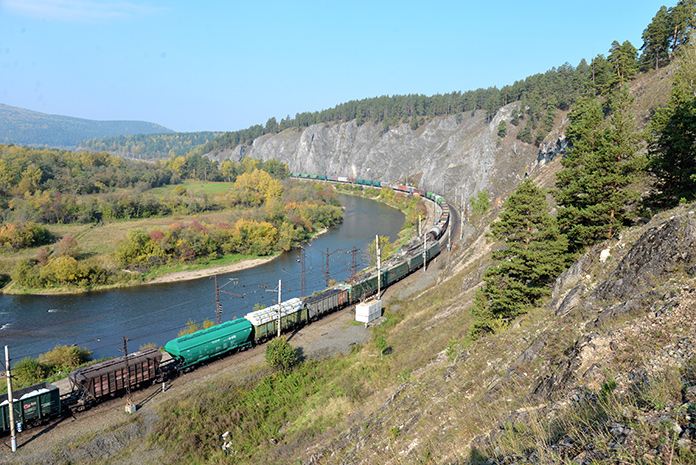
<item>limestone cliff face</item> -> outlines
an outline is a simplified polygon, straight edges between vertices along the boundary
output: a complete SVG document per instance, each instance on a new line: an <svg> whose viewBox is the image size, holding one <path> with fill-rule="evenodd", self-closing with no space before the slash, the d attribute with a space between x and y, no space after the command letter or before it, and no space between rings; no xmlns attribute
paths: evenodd
<svg viewBox="0 0 696 465"><path fill-rule="evenodd" d="M406 123L382 133L381 126L368 123L358 126L355 121L332 125L315 124L303 130L290 129L278 134L264 136L255 140L251 146L208 154L211 158L222 160L231 158L237 160L244 156L265 160L273 158L286 162L293 172L342 176L399 182L403 182L409 177L419 181L420 187L454 198L456 190L458 201L462 194L467 198L484 189L495 197L511 191L528 170L553 158L557 145L555 139L544 144L553 150L541 150L515 139L517 128L509 124L507 137L501 140L497 134L500 121L510 121L512 110L520 104L514 103L502 108L489 123L482 112L464 113L434 120L414 131Z"/></svg>

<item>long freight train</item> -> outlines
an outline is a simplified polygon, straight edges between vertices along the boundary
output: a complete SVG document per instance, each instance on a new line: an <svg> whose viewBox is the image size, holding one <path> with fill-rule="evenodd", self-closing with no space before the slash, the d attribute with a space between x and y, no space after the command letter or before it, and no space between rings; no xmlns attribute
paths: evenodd
<svg viewBox="0 0 696 465"><path fill-rule="evenodd" d="M171 360L162 364L162 354L158 349L150 348L75 370L68 375L72 391L61 398L56 387L45 383L13 392L13 405L17 422L27 426L38 424L70 411L81 410L90 405L151 383L161 381L181 371L187 371L209 360L265 342L278 334L278 319L283 332L310 323L331 312L363 301L421 268L438 255L441 249L441 241L448 229L450 219L449 206L443 197L414 187L369 180L292 173L295 178L348 183L369 187L388 188L428 199L439 205L441 212L437 222L423 237L415 239L381 267L380 271L370 270L311 296L291 299L261 310L251 312L243 317L173 339L165 344L164 351L171 355ZM0 433L9 432L9 404L6 396L0 396Z"/></svg>

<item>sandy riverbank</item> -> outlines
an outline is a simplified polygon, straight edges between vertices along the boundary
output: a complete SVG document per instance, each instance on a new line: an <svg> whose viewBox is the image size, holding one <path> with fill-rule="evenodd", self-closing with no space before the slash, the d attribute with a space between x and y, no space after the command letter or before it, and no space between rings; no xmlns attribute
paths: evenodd
<svg viewBox="0 0 696 465"><path fill-rule="evenodd" d="M270 257L247 260L229 265L202 269L198 270L184 271L169 273L165 275L143 283L144 284L150 284L167 283L191 280L223 273L229 273L259 266L272 260L279 256L279 254Z"/></svg>

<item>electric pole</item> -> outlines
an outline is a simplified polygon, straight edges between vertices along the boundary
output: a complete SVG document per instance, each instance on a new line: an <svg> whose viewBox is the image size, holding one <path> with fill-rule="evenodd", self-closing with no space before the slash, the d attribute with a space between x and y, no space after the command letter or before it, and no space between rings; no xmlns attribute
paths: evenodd
<svg viewBox="0 0 696 465"><path fill-rule="evenodd" d="M306 259L305 252L306 254L304 246L300 246L300 251L301 273L301 279L300 283L301 291L301 297L306 296L306 274L305 261Z"/></svg>
<svg viewBox="0 0 696 465"><path fill-rule="evenodd" d="M8 395L9 418L11 434L11 447L13 454L17 449L16 432L16 428L14 416L14 409L12 393L11 372L10 364L9 349L7 345L5 345L6 374L7 378L8 391Z"/></svg>
<svg viewBox="0 0 696 465"><path fill-rule="evenodd" d="M352 254L351 261L351 267L350 271L351 275L350 278L354 278L357 272L357 254L359 249L355 246L354 245L350 253Z"/></svg>
<svg viewBox="0 0 696 465"><path fill-rule="evenodd" d="M424 235L423 255L423 264L424 272L427 271L427 235Z"/></svg>
<svg viewBox="0 0 696 465"><path fill-rule="evenodd" d="M222 306L219 297L219 293L221 292L243 298L244 296L223 290L221 289L231 282L235 282L234 283L236 287L237 282L237 278L230 278L229 281L221 286L218 285L218 275L214 275L215 287L215 300L216 306L217 324L219 325L221 324L221 320Z"/></svg>
<svg viewBox="0 0 696 465"><path fill-rule="evenodd" d="M330 280L329 261L329 249L327 246L326 255L326 266L325 277L326 287L328 288L330 284Z"/></svg>
<svg viewBox="0 0 696 465"><path fill-rule="evenodd" d="M379 237L380 236L376 235L376 244L377 266L377 280L378 286L377 293L377 297L378 301L380 299L381 289L381 259L380 254L381 256L379 245Z"/></svg>
<svg viewBox="0 0 696 465"><path fill-rule="evenodd" d="M467 206L464 201L464 195L462 192L462 197L461 199L462 205L460 217L461 224L460 225L460 242L463 238L463 231L464 223L467 207Z"/></svg>
<svg viewBox="0 0 696 465"><path fill-rule="evenodd" d="M218 276L216 274L215 277L215 298L216 306L217 324L220 325L221 323L221 317L222 309L219 298Z"/></svg>
<svg viewBox="0 0 696 465"><path fill-rule="evenodd" d="M282 280L279 279L278 288L278 337L280 337L281 333L281 304Z"/></svg>
<svg viewBox="0 0 696 465"><path fill-rule="evenodd" d="M134 413L135 411L134 404L133 406L131 395L130 370L129 363L127 348L127 341L129 341L129 337L123 336L123 350L125 361L125 373L122 377L122 380L125 385L127 398L126 411L128 413Z"/></svg>

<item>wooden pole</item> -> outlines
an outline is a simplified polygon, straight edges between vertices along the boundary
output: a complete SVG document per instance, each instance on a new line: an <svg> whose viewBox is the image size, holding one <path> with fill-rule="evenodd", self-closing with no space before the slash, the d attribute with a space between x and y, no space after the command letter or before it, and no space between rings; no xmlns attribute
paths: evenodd
<svg viewBox="0 0 696 465"><path fill-rule="evenodd" d="M11 373L10 364L9 349L6 344L5 347L6 373L7 376L9 412L9 418L11 434L11 446L12 452L16 452L17 448L16 435L16 428L14 414L14 409L12 393Z"/></svg>

